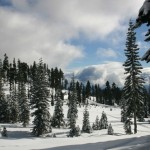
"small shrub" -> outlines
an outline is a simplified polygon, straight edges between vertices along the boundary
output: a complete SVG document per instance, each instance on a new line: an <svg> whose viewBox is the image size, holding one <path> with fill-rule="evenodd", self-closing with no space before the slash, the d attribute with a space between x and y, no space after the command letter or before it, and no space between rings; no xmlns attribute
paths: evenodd
<svg viewBox="0 0 150 150"><path fill-rule="evenodd" d="M111 124L109 124L108 129L108 135L113 135L114 133L114 131Z"/></svg>

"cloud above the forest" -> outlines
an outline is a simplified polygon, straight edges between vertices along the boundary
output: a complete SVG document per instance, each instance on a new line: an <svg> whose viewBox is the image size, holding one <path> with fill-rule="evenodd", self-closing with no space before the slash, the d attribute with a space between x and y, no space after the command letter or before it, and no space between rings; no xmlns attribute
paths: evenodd
<svg viewBox="0 0 150 150"><path fill-rule="evenodd" d="M143 2L144 1L130 0L126 0L125 2L120 0L88 0L88 4L86 0L43 0L7 0L7 3L1 2L0 7L0 21L1 25L0 32L0 55L3 56L6 52L10 58L19 58L24 61L31 63L35 60L37 61L42 57L46 63L50 66L67 67L71 62L75 60L84 58L85 51L84 46L79 46L71 43L70 41L73 39L80 39L80 35L87 38L89 40L107 40L111 34L119 32L124 32L126 27L125 22L131 18L136 16L139 9ZM108 56L112 55L114 58L115 53L110 49ZM115 37L112 41L116 42ZM121 34L117 34L118 36Z"/></svg>

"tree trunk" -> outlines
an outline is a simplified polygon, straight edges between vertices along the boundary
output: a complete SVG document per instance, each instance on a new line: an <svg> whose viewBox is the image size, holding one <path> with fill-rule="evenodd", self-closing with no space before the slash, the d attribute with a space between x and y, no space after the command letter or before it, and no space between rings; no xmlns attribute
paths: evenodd
<svg viewBox="0 0 150 150"><path fill-rule="evenodd" d="M137 127L136 114L136 110L134 113L134 134L138 133L137 132Z"/></svg>

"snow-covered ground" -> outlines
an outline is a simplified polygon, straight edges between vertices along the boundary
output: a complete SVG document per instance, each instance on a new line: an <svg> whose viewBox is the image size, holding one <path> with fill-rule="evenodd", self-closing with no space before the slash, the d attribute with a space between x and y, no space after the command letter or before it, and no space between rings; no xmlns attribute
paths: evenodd
<svg viewBox="0 0 150 150"><path fill-rule="evenodd" d="M67 136L69 129L54 129L52 130L52 134L56 133L56 138L50 137L50 135L46 137L34 137L30 134L32 129L32 124L30 124L27 128L23 128L20 124L1 124L1 126L6 126L6 127L8 131L8 137L4 138L0 137L0 150L107 150L127 150L129 149L150 150L150 124L146 121L142 123L138 123L138 132L137 134L127 135L124 133L123 125L120 121L120 108L111 107L102 105L95 106L91 104L88 108L90 115L90 120L91 126L95 120L97 115L101 118L102 110L106 113L108 118L108 122L111 123L114 130L114 135L107 135L107 130L102 130L94 131L90 134L82 133L80 137L74 137L72 138ZM84 107L82 105L81 108L79 106L78 111L78 118L77 123L80 127L81 129L82 125ZM65 105L63 106L64 110L65 118L66 119L68 107ZM51 116L53 113L54 107L51 107Z"/></svg>

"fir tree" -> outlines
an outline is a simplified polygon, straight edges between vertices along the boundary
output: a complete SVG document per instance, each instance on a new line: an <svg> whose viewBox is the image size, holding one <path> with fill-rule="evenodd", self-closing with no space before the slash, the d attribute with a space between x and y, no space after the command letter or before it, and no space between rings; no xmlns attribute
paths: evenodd
<svg viewBox="0 0 150 150"><path fill-rule="evenodd" d="M16 88L14 84L13 83L12 90L10 92L10 98L11 112L11 122L14 123L18 122L19 120L19 105L18 101Z"/></svg>
<svg viewBox="0 0 150 150"><path fill-rule="evenodd" d="M2 75L4 79L4 81L8 81L9 69L9 62L7 54L5 52L4 56L3 65Z"/></svg>
<svg viewBox="0 0 150 150"><path fill-rule="evenodd" d="M20 92L19 90L20 94L19 92L20 101L19 99L20 103L20 120L22 123L25 128L29 123L29 117L30 113L29 106L29 102L27 97L26 86L25 88L25 83L22 82L20 85Z"/></svg>
<svg viewBox="0 0 150 150"><path fill-rule="evenodd" d="M3 127L2 135L3 137L7 137L8 135L7 136L7 131L6 127Z"/></svg>
<svg viewBox="0 0 150 150"><path fill-rule="evenodd" d="M91 94L91 86L90 81L87 81L86 87L85 90L86 98L90 98L89 97Z"/></svg>
<svg viewBox="0 0 150 150"><path fill-rule="evenodd" d="M69 106L68 113L67 118L68 116L68 122L71 129L69 133L69 136L73 137L74 136L79 136L80 134L80 128L77 126L76 128L76 120L78 116L77 103L77 94L75 85L74 76L73 77L71 83L70 91L69 102Z"/></svg>
<svg viewBox="0 0 150 150"><path fill-rule="evenodd" d="M114 104L112 102L112 94L111 87L109 81L107 81L106 84L106 88L104 90L104 94L105 104L110 105Z"/></svg>
<svg viewBox="0 0 150 150"><path fill-rule="evenodd" d="M98 116L97 115L95 122L94 124L93 122L93 128L92 126L93 130L100 130L101 129L100 126L100 121Z"/></svg>
<svg viewBox="0 0 150 150"><path fill-rule="evenodd" d="M89 133L93 132L92 131L92 129L90 125L89 118L89 113L87 109L87 107L86 105L83 115L83 121L82 132Z"/></svg>
<svg viewBox="0 0 150 150"><path fill-rule="evenodd" d="M100 121L100 128L103 129L107 129L108 127L107 115L106 114L103 110L102 115Z"/></svg>
<svg viewBox="0 0 150 150"><path fill-rule="evenodd" d="M56 94L56 103L54 112L52 120L52 126L55 127L61 128L59 127L64 126L65 123L64 120L63 107L62 109L63 103L63 102L61 98L61 92L59 89Z"/></svg>
<svg viewBox="0 0 150 150"><path fill-rule="evenodd" d="M49 95L48 84L45 69L44 71L44 66L42 61L41 59L37 67L37 72L36 70L35 76L33 81L33 85L31 87L31 109L35 111L32 114L33 117L34 115L34 122L33 120L34 127L32 133L37 136L39 136L46 133L51 132L51 125L49 109L49 101L48 99Z"/></svg>
<svg viewBox="0 0 150 150"><path fill-rule="evenodd" d="M145 116L141 113L143 113L143 98L143 84L144 82L142 78L141 77L141 71L142 67L139 61L140 59L138 54L138 50L139 50L138 46L136 43L136 36L135 38L136 33L133 30L133 24L131 20L130 20L129 24L129 28L128 28L126 44L125 55L127 58L124 64L125 74L127 74L127 77L126 77L124 86L123 91L123 98L126 102L122 103L126 105L127 106L123 106L124 108L126 107L126 117L131 118L133 115L134 121L134 133L137 133L137 118L140 117L140 118Z"/></svg>
<svg viewBox="0 0 150 150"><path fill-rule="evenodd" d="M3 78L2 77L3 71L1 59L0 60L0 122L2 123L6 122L6 117L7 113L6 112L7 108L7 104L4 91L3 86Z"/></svg>
<svg viewBox="0 0 150 150"><path fill-rule="evenodd" d="M117 87L115 83L113 83L112 86L111 90L112 92L113 105L115 103L119 105L121 98L121 92L120 88Z"/></svg>
<svg viewBox="0 0 150 150"><path fill-rule="evenodd" d="M76 120L78 115L77 112L78 114L77 105L77 94L74 80L74 76L73 75L72 81L72 85L70 90L71 90L69 98L69 102L68 117L69 125L71 129L74 128L75 128L76 124Z"/></svg>
<svg viewBox="0 0 150 150"><path fill-rule="evenodd" d="M124 123L124 129L126 134L132 134L131 123L132 125L131 119L129 117Z"/></svg>
<svg viewBox="0 0 150 150"><path fill-rule="evenodd" d="M77 137L81 135L80 127L78 126L76 127L75 127L71 129L68 136L71 137L75 137L73 136Z"/></svg>
<svg viewBox="0 0 150 150"><path fill-rule="evenodd" d="M111 122L108 127L108 135L113 135L114 133L114 131L112 127Z"/></svg>
<svg viewBox="0 0 150 150"><path fill-rule="evenodd" d="M125 122L127 118L126 111L127 113L127 108L126 101L123 97L121 100L121 122Z"/></svg>
<svg viewBox="0 0 150 150"><path fill-rule="evenodd" d="M78 102L80 105L82 100L81 99L81 87L79 82L77 80L76 85L77 97Z"/></svg>

